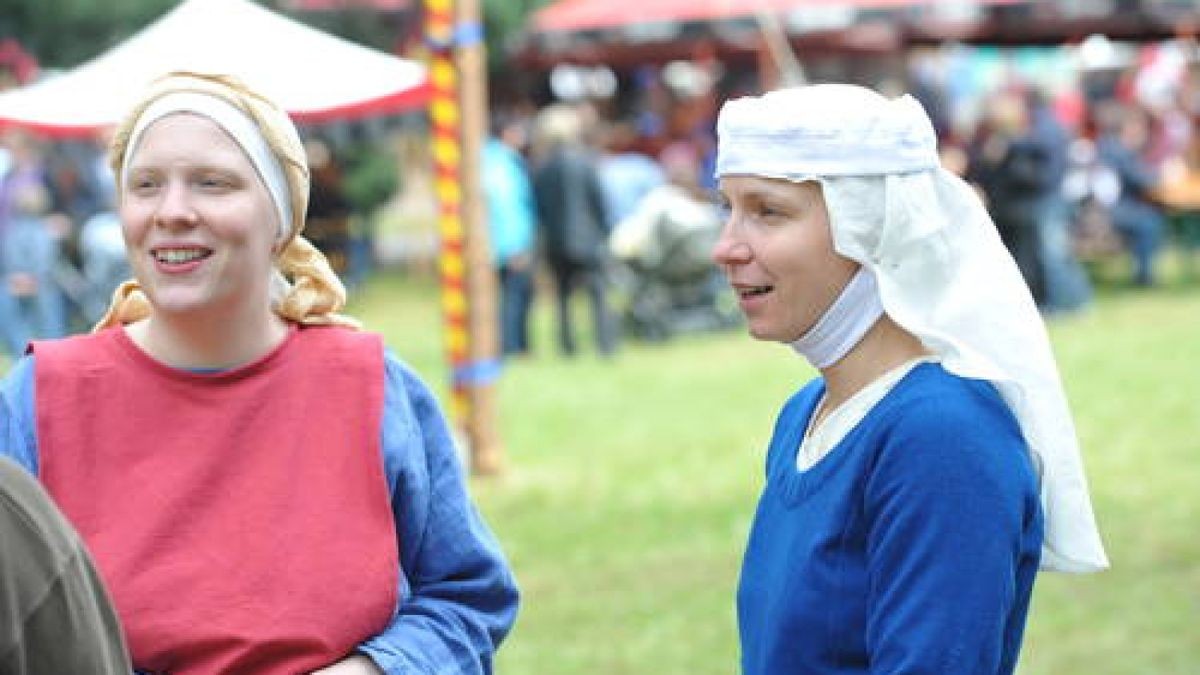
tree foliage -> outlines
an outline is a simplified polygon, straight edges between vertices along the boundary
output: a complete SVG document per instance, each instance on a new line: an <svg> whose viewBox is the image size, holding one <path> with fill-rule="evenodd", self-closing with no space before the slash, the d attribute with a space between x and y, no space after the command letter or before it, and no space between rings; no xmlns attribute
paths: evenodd
<svg viewBox="0 0 1200 675"><path fill-rule="evenodd" d="M0 0L0 38L15 37L26 50L36 56L43 67L70 68L96 56L142 28L177 4L181 0ZM411 0L414 10L401 17L380 15L363 8L298 15L287 11L286 0L256 0L259 4L287 13L309 25L382 50L391 51L403 40L405 32L419 31L419 10L422 0ZM510 40L521 31L531 13L553 0L480 0L491 70L501 69Z"/></svg>
<svg viewBox="0 0 1200 675"><path fill-rule="evenodd" d="M553 0L482 0L482 11L487 42L489 69L493 72L503 69L504 61L513 38L520 34L532 13Z"/></svg>
<svg viewBox="0 0 1200 675"><path fill-rule="evenodd" d="M118 43L176 4L174 0L0 0L0 38L7 37L15 38L24 48L35 56L43 68L69 68L84 62Z"/></svg>

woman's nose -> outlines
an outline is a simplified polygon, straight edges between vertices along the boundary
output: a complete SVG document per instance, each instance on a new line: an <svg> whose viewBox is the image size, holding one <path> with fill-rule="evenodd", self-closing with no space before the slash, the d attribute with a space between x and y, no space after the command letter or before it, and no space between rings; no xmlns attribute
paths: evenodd
<svg viewBox="0 0 1200 675"><path fill-rule="evenodd" d="M186 186L181 184L172 182L165 187L155 213L156 224L171 227L190 226L195 224L197 215Z"/></svg>
<svg viewBox="0 0 1200 675"><path fill-rule="evenodd" d="M723 227L720 235L711 252L711 258L717 265L726 266L747 263L752 256L752 252L748 244L737 237L732 223L726 223Z"/></svg>

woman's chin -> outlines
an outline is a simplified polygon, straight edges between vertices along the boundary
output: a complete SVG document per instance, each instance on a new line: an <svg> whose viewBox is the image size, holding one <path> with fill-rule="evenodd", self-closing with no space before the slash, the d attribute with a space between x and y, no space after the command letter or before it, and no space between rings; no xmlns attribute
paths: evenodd
<svg viewBox="0 0 1200 675"><path fill-rule="evenodd" d="M167 291L151 292L147 294L156 311L164 315L183 316L202 311L211 303L209 299L196 293L182 292L178 289L172 289Z"/></svg>
<svg viewBox="0 0 1200 675"><path fill-rule="evenodd" d="M752 322L748 326L748 332L751 337L760 341L765 341L786 342L781 338L778 330L773 330L772 327L764 325L757 325Z"/></svg>

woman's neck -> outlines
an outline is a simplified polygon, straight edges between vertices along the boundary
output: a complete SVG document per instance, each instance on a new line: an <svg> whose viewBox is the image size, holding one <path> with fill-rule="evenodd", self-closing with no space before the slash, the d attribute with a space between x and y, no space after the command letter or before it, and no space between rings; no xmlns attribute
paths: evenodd
<svg viewBox="0 0 1200 675"><path fill-rule="evenodd" d="M826 408L833 409L878 378L892 369L913 359L930 353L916 337L895 323L885 314L867 332L855 347L836 363L822 371L826 386Z"/></svg>
<svg viewBox="0 0 1200 675"><path fill-rule="evenodd" d="M154 311L148 319L127 326L126 330L131 339L156 360L173 367L185 369L227 369L250 362L266 354L286 338L289 329L286 322L268 309L249 316L219 316L204 315L170 316Z"/></svg>

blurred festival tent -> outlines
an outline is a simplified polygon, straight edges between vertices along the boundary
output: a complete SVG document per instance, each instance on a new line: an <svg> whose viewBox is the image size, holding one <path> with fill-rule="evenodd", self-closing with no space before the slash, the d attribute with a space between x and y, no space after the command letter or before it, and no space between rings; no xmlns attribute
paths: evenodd
<svg viewBox="0 0 1200 675"><path fill-rule="evenodd" d="M752 16L759 13L776 14L796 14L802 21L804 15L816 15L829 10L842 14L859 10L884 10L922 5L957 5L961 6L999 4L994 0L884 0L641 0L635 3L614 3L601 0L559 0L536 13L533 26L542 31L563 31L611 28L635 24L667 22L716 21ZM1017 0L999 0L1006 5Z"/></svg>
<svg viewBox="0 0 1200 675"><path fill-rule="evenodd" d="M1018 0L745 0L640 0L628 3L614 3L609 0L560 0L535 13L516 57L529 65L547 67L558 63L601 64L617 67L689 58L698 51L709 53L725 61L753 61L761 55L769 20L778 26L798 54L890 54L904 48L907 24L918 21L945 31L964 32L987 20L990 6L1012 4Z"/></svg>
<svg viewBox="0 0 1200 675"><path fill-rule="evenodd" d="M698 53L713 55L724 61L753 61L761 56L764 43L763 16L779 22L792 49L799 55L894 55L911 46L955 42L971 44L1025 45L1077 43L1096 33L1116 40L1147 41L1194 36L1200 28L1200 3L1195 0L638 0L626 3L609 0L558 0L535 13L513 57L528 67L550 68L557 64L606 65L617 69L693 57Z"/></svg>
<svg viewBox="0 0 1200 675"><path fill-rule="evenodd" d="M913 22L906 27L909 42L914 44L952 40L968 43L1015 46L1077 44L1092 36L1103 36L1111 40L1142 43L1182 38L1194 38L1200 27L1200 0L1057 0L1037 2L1026 0L995 7L985 21L969 26L959 26L959 31L944 31L942 26Z"/></svg>
<svg viewBox="0 0 1200 675"><path fill-rule="evenodd" d="M319 123L401 112L426 105L430 93L425 65L350 42L302 24L246 0L187 0L117 46L72 70L0 94L0 126L20 126L51 137L85 136L116 122L153 79L171 70L234 74L280 104L300 123Z"/></svg>

